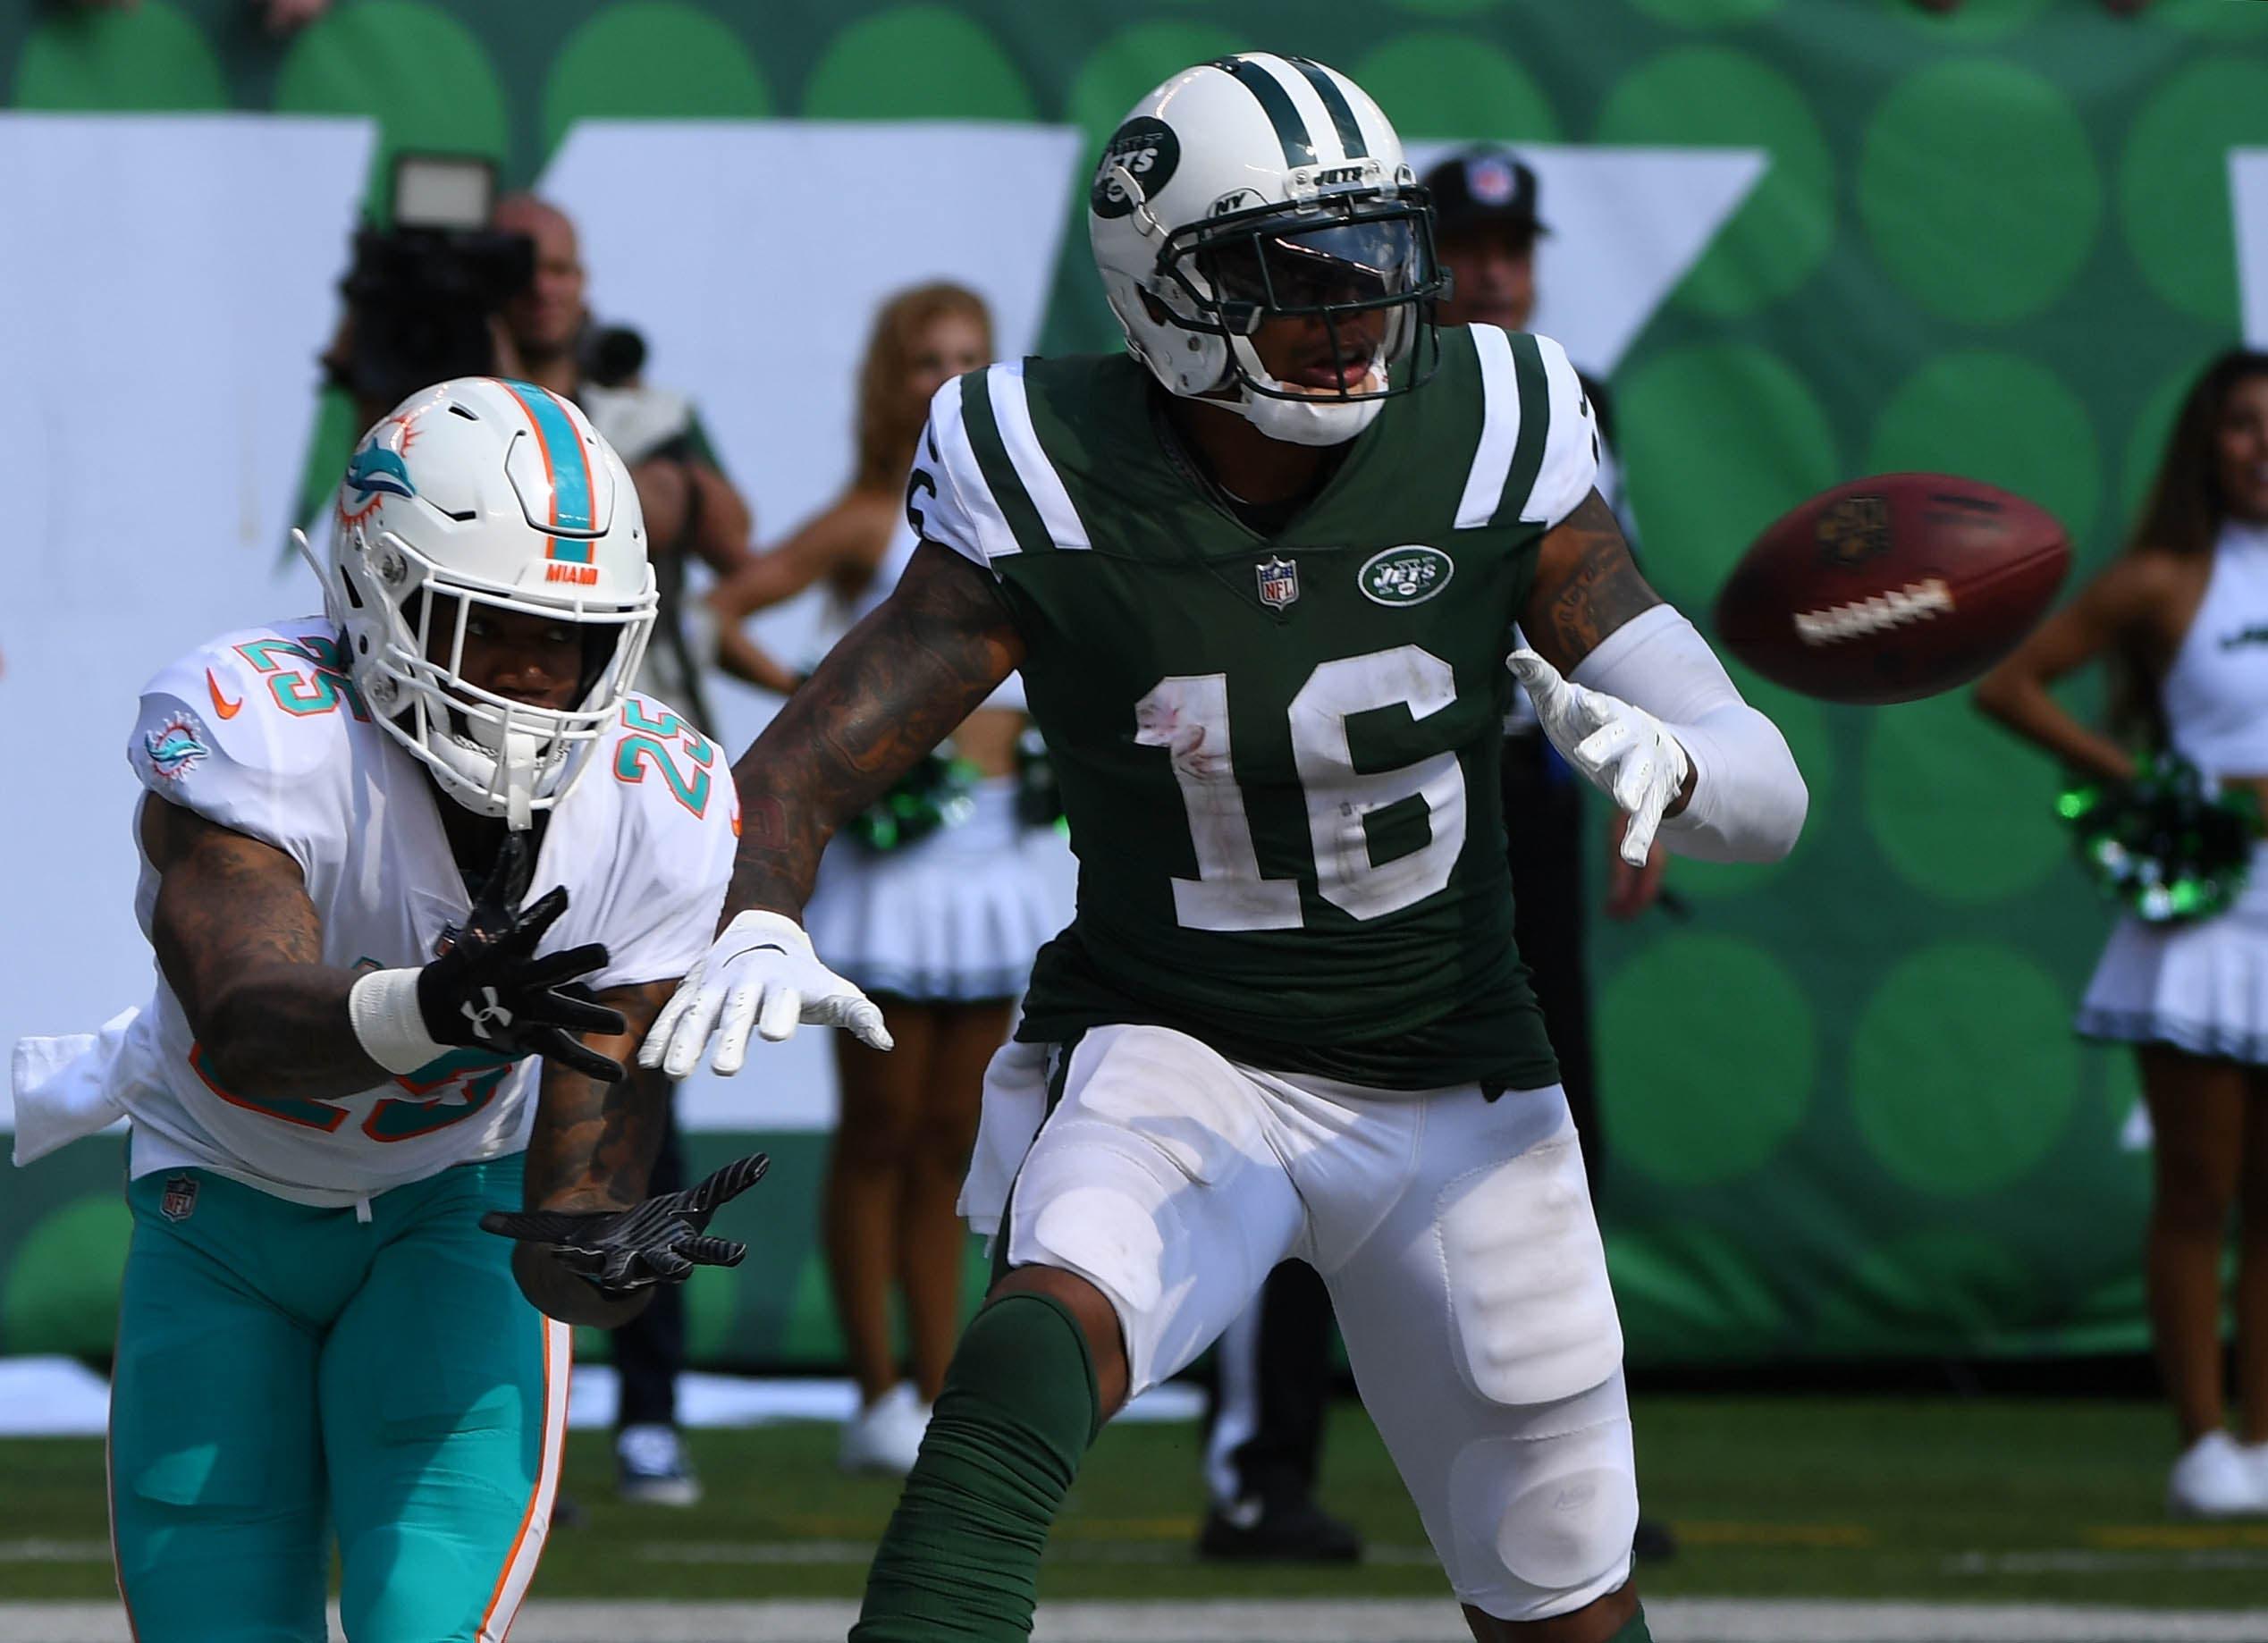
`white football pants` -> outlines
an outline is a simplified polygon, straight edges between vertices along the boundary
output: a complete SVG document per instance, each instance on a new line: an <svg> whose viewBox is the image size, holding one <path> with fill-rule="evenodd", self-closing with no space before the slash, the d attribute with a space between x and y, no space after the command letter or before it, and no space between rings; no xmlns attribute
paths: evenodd
<svg viewBox="0 0 2268 1643"><path fill-rule="evenodd" d="M1010 1265L1053 1265L1084 1276L1115 1303L1136 1393L1185 1368L1252 1301L1267 1274L1285 1258L1306 1259L1328 1281L1358 1384L1460 1600L1505 1620L1533 1620L1579 1609L1627 1580L1638 1505L1618 1322L1573 1129L1557 1086L1484 1099L1477 1084L1419 1092L1386 1091L1234 1065L1194 1039L1160 1027L1117 1025L1086 1033L1058 1068L1063 1093L1021 1161L1006 1215ZM986 1155L1005 1152L1001 1129L1036 1109L1026 1084L1047 1066L1031 1046L1008 1046L988 1077ZM974 1173L964 1207L981 1227L997 1210Z"/></svg>

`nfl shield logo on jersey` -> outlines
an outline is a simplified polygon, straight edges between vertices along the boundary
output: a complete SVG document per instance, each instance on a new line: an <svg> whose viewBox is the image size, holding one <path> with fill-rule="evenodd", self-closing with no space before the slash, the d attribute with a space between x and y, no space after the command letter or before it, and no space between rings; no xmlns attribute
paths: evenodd
<svg viewBox="0 0 2268 1643"><path fill-rule="evenodd" d="M178 1175L168 1179L164 1187L160 1206L162 1215L170 1221L178 1222L187 1219L194 1211L198 1192L198 1184L196 1178L186 1175Z"/></svg>
<svg viewBox="0 0 2268 1643"><path fill-rule="evenodd" d="M1295 561L1277 556L1273 556L1255 566L1259 595L1262 603L1271 609L1282 610L1299 598L1298 575Z"/></svg>

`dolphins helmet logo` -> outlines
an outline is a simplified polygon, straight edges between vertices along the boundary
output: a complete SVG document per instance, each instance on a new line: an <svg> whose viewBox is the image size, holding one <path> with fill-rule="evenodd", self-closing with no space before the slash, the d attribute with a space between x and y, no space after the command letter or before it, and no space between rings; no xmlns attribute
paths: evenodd
<svg viewBox="0 0 2268 1643"><path fill-rule="evenodd" d="M211 752L202 728L191 714L177 713L145 737L145 746L152 771L168 782L177 781Z"/></svg>
<svg viewBox="0 0 2268 1643"><path fill-rule="evenodd" d="M416 491L401 455L375 444L354 452L345 475L345 485L367 496L376 493L414 498Z"/></svg>
<svg viewBox="0 0 2268 1643"><path fill-rule="evenodd" d="M417 493L402 454L416 439L415 413L392 415L378 424L351 455L344 475L338 505L341 525L356 524L369 517L387 495L412 499Z"/></svg>

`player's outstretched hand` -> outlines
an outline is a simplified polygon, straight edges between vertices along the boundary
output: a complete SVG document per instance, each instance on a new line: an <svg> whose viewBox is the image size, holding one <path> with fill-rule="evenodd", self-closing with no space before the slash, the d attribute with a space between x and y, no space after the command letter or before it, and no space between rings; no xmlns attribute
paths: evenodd
<svg viewBox="0 0 2268 1643"><path fill-rule="evenodd" d="M524 835L510 834L463 928L452 933L443 952L418 973L416 997L427 1033L437 1042L485 1049L510 1057L541 1056L608 1083L624 1078L622 1065L585 1045L578 1033L620 1034L628 1025L620 1012L595 1003L576 980L606 965L609 955L603 944L589 943L537 958L533 950L569 903L566 888L557 887L523 911L515 907L528 862Z"/></svg>
<svg viewBox="0 0 2268 1643"><path fill-rule="evenodd" d="M736 1074L743 1064L751 1026L766 1041L783 1041L802 1024L830 1025L850 1032L872 1048L886 1051L893 1046L880 1010L862 990L819 961L803 928L779 913L752 910L738 914L721 932L708 952L689 971L643 1041L637 1058L642 1067L662 1066L671 1078L684 1078L696 1069L713 1033L715 1045L712 1066L720 1075Z"/></svg>
<svg viewBox="0 0 2268 1643"><path fill-rule="evenodd" d="M691 1188L651 1199L627 1210L601 1212L488 1211L480 1219L482 1229L518 1241L545 1246L559 1261L611 1297L620 1297L653 1285L682 1281L697 1266L736 1267L748 1252L746 1243L706 1234L713 1212L762 1179L768 1168L768 1155L756 1153L727 1165Z"/></svg>
<svg viewBox="0 0 2268 1643"><path fill-rule="evenodd" d="M1512 652L1505 663L1528 691L1546 735L1561 754L1630 817L1619 846L1621 858L1633 867L1644 867L1665 812L1681 792L1691 769L1688 754L1660 720L1630 703L1568 681L1542 656L1524 648Z"/></svg>

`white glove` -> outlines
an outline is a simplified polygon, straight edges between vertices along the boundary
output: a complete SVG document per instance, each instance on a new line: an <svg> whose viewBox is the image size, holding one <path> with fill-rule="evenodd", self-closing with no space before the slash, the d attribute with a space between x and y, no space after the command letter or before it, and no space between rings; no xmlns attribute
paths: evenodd
<svg viewBox="0 0 2268 1643"><path fill-rule="evenodd" d="M1658 719L1619 698L1569 682L1542 656L1524 648L1512 652L1505 663L1528 691L1545 734L1564 757L1631 817L1618 848L1623 860L1633 867L1644 867L1665 811L1680 793L1692 768L1685 750Z"/></svg>
<svg viewBox="0 0 2268 1643"><path fill-rule="evenodd" d="M736 1074L744 1062L751 1025L767 1041L785 1041L804 1023L842 1027L875 1049L889 1050L893 1043L880 1010L856 986L830 970L817 959L803 927L780 913L752 910L735 916L686 976L643 1041L637 1058L643 1067L662 1066L671 1078L684 1078L697 1067L713 1031L716 1038L712 1068L720 1075Z"/></svg>

